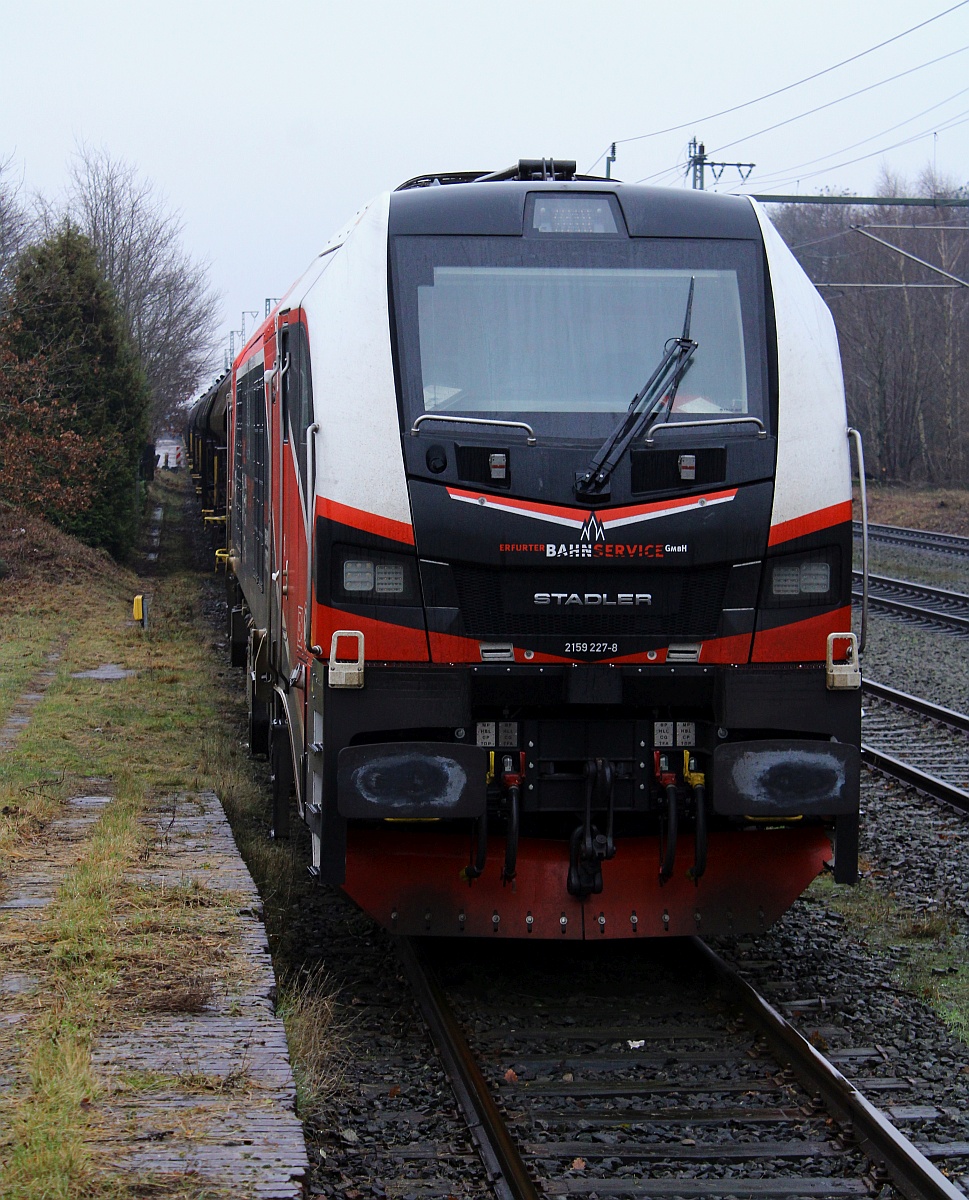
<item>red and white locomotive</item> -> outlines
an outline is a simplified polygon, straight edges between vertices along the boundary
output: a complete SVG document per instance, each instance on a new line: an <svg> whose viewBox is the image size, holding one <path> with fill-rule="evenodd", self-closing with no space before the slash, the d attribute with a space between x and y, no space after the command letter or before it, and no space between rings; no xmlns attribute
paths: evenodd
<svg viewBox="0 0 969 1200"><path fill-rule="evenodd" d="M423 176L374 201L326 246L191 415L191 446L206 509L226 520L234 653L247 663L251 743L272 755L276 832L286 832L291 792L312 836L312 872L343 889L389 930L420 934L601 938L758 930L785 910L834 852L838 880L856 877L861 693L850 607L852 543L849 446L838 348L830 314L761 209L752 200L575 177L574 164L528 159L506 173Z"/></svg>

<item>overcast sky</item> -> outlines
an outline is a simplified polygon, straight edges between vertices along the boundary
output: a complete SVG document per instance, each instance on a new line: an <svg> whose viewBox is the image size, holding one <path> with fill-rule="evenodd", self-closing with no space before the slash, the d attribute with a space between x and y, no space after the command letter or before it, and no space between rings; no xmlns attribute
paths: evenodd
<svg viewBox="0 0 969 1200"><path fill-rule="evenodd" d="M523 157L573 157L585 171L618 139L615 177L682 186L687 144L695 134L715 160L754 162L750 191L871 193L884 164L912 180L928 165L961 186L969 181L969 3L836 71L735 112L713 116L830 67L951 8L955 0L487 0L391 0L253 2L245 0L0 0L4 56L0 82L0 161L10 156L26 191L57 197L75 146L85 142L133 163L183 216L187 249L210 264L213 286L223 295L222 330L240 327L243 310L262 310L265 297L280 295L330 235L373 195L428 170L500 169ZM865 88L869 90L769 132L760 131ZM718 187L740 190L738 171L728 166ZM673 132L639 138L675 125Z"/></svg>

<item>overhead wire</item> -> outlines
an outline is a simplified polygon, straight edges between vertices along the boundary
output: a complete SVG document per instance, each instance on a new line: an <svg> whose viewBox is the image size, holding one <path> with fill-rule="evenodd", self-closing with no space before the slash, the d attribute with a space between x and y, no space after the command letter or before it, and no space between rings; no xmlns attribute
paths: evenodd
<svg viewBox="0 0 969 1200"><path fill-rule="evenodd" d="M943 61L969 50L969 44L911 68L905 70L838 98L776 123L757 131L716 147L708 153L719 153L741 143L783 127L866 93Z"/></svg>
<svg viewBox="0 0 969 1200"><path fill-rule="evenodd" d="M903 38L969 4L969 0L960 0L956 4L897 34L828 67L750 100L686 122L640 135L615 140L616 145L643 140L690 128L702 123L737 112L787 92L841 68ZM608 152L608 146L590 167L589 172L597 165Z"/></svg>
<svg viewBox="0 0 969 1200"><path fill-rule="evenodd" d="M810 160L778 169L773 175L758 180L758 186L771 185L778 179L797 178L792 173L836 157L889 134L941 107L969 91L969 87L966 87L894 125L849 145Z"/></svg>
<svg viewBox="0 0 969 1200"><path fill-rule="evenodd" d="M866 154L796 177L800 181L808 180L832 171L870 159L902 146L908 145L937 133L957 127L969 121L969 110L965 110L961 113L956 114L941 125L937 125ZM787 180L772 180L771 185L776 186L795 179L789 176Z"/></svg>

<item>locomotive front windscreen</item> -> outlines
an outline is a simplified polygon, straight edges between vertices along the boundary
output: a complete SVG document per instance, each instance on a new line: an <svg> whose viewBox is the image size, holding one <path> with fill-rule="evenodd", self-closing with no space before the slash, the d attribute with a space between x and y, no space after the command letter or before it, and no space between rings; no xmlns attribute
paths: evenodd
<svg viewBox="0 0 969 1200"><path fill-rule="evenodd" d="M563 239L554 244L507 238L400 237L396 244L397 315L408 418L424 413L525 420L546 436L602 438L611 428L662 357L667 343L682 332L692 280L694 289L689 333L699 346L679 386L672 419L698 419L750 414L764 417L763 311L757 246L753 242L686 239Z"/></svg>

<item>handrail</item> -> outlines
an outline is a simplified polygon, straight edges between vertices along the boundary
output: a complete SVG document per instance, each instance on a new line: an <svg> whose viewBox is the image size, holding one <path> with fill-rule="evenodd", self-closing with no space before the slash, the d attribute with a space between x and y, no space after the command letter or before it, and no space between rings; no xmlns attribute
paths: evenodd
<svg viewBox="0 0 969 1200"><path fill-rule="evenodd" d="M313 520L315 509L316 483L316 436L320 430L319 422L315 422L306 428L308 477L306 512L307 569L307 598L304 628L305 647L311 655L322 655L322 648L314 644L312 638L312 611L314 560Z"/></svg>
<svg viewBox="0 0 969 1200"><path fill-rule="evenodd" d="M727 425L744 424L755 424L758 428L757 438L764 439L767 435L767 431L763 423L759 418L752 416L740 416L734 417L684 421L666 421L660 424L656 424L649 430L652 435L664 429L705 428ZM645 446L650 446L654 444L654 436L651 436L644 441Z"/></svg>
<svg viewBox="0 0 969 1200"><path fill-rule="evenodd" d="M528 433L527 444L532 447L538 443L533 428L525 422L482 418L451 416L440 414L433 414L425 413L416 418L410 432L411 436L417 436L420 424L426 421L432 421L449 423L482 425L494 427L517 428L524 430Z"/></svg>
<svg viewBox="0 0 969 1200"><path fill-rule="evenodd" d="M860 431L848 426L847 435L850 443L854 444L859 471L859 490L862 520L862 567L863 583L861 628L859 642L859 654L865 650L868 618L869 598L869 541L867 499L863 445Z"/></svg>

